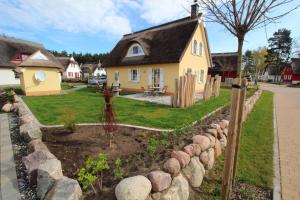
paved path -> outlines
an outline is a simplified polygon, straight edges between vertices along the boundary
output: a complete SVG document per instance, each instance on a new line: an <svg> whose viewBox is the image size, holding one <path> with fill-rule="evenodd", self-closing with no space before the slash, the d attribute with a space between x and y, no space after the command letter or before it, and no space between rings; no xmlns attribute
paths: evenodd
<svg viewBox="0 0 300 200"><path fill-rule="evenodd" d="M0 114L0 143L1 147L0 148L1 152L0 152L1 174L1 179L0 183L1 188L0 199L5 200L16 200L20 199L20 195L18 187L16 173L15 164L10 136L9 127L8 115L6 114Z"/></svg>
<svg viewBox="0 0 300 200"><path fill-rule="evenodd" d="M270 84L262 84L262 89L270 90L275 93L275 105L277 116L278 135L279 143L279 151L280 161L281 175L282 197L283 200L293 200L300 199L300 88L289 88L285 86L274 85Z"/></svg>

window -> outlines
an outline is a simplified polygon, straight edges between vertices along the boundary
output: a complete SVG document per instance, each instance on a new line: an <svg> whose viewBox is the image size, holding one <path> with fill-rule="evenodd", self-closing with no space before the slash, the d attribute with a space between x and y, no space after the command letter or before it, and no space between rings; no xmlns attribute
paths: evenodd
<svg viewBox="0 0 300 200"><path fill-rule="evenodd" d="M68 76L71 77L73 77L73 72L68 72Z"/></svg>
<svg viewBox="0 0 300 200"><path fill-rule="evenodd" d="M144 55L144 52L141 46L142 45L137 44L139 43L134 43L136 44L133 44L129 47L126 57L140 56Z"/></svg>
<svg viewBox="0 0 300 200"><path fill-rule="evenodd" d="M160 87L160 69L152 69L152 82L154 87Z"/></svg>
<svg viewBox="0 0 300 200"><path fill-rule="evenodd" d="M119 82L119 72L115 72L114 76L115 74L115 82Z"/></svg>
<svg viewBox="0 0 300 200"><path fill-rule="evenodd" d="M201 70L198 76L198 83L203 83L204 81L204 70Z"/></svg>
<svg viewBox="0 0 300 200"><path fill-rule="evenodd" d="M193 49L192 47L193 50L192 51L195 56L197 53L197 40L194 40L193 45Z"/></svg>
<svg viewBox="0 0 300 200"><path fill-rule="evenodd" d="M199 44L198 55L201 56L202 56L202 51L203 47L201 41Z"/></svg>
<svg viewBox="0 0 300 200"><path fill-rule="evenodd" d="M131 81L137 81L137 79L138 73L136 69L132 70L131 71Z"/></svg>

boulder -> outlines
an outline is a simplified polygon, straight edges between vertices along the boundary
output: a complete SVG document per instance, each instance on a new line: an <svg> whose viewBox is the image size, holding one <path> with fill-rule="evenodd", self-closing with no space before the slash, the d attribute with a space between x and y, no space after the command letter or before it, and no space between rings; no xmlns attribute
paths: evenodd
<svg viewBox="0 0 300 200"><path fill-rule="evenodd" d="M208 158L207 169L209 170L213 168L214 163L215 159L215 155L214 150L215 149L211 148L209 149L208 150Z"/></svg>
<svg viewBox="0 0 300 200"><path fill-rule="evenodd" d="M198 157L192 157L192 158L189 164L183 169L182 170L185 176L186 176L190 183L192 187L200 187L201 184L205 173L205 171L204 167L201 163Z"/></svg>
<svg viewBox="0 0 300 200"><path fill-rule="evenodd" d="M25 140L30 141L34 139L41 139L42 137L42 133L39 126L35 123L33 122L29 122L31 123L27 123L20 126L20 133Z"/></svg>
<svg viewBox="0 0 300 200"><path fill-rule="evenodd" d="M210 147L210 141L208 137L201 135L197 135L192 138L193 139L193 143L201 145L200 146L202 151L204 151Z"/></svg>
<svg viewBox="0 0 300 200"><path fill-rule="evenodd" d="M200 156L200 160L203 164L206 169L207 169L208 162L209 160L208 156L208 152L206 151L205 151L201 153Z"/></svg>
<svg viewBox="0 0 300 200"><path fill-rule="evenodd" d="M20 102L20 97L16 95L14 95L14 102L16 103Z"/></svg>
<svg viewBox="0 0 300 200"><path fill-rule="evenodd" d="M19 104L18 108L18 112L19 116L24 116L22 115L28 114L28 112L24 105L20 104Z"/></svg>
<svg viewBox="0 0 300 200"><path fill-rule="evenodd" d="M21 125L32 122L34 121L33 117L29 114L25 114L25 115L20 116L20 123Z"/></svg>
<svg viewBox="0 0 300 200"><path fill-rule="evenodd" d="M43 200L47 192L51 189L55 182L63 177L63 175L60 161L56 159L52 159L50 160L46 160L46 162L42 163L37 169L37 197Z"/></svg>
<svg viewBox="0 0 300 200"><path fill-rule="evenodd" d="M173 176L177 176L179 173L181 168L180 165L179 161L175 158L171 158L169 159L164 163L163 168L165 171L169 173Z"/></svg>
<svg viewBox="0 0 300 200"><path fill-rule="evenodd" d="M220 139L221 138L223 134L223 130L220 128L218 129L217 130L218 135L217 138Z"/></svg>
<svg viewBox="0 0 300 200"><path fill-rule="evenodd" d="M149 173L148 176L147 176L150 181L152 185L152 191L155 192L160 192L168 188L171 184L172 179L170 174L162 171L153 171Z"/></svg>
<svg viewBox="0 0 300 200"><path fill-rule="evenodd" d="M222 149L225 149L227 145L227 139L225 135L224 134L220 140L221 145Z"/></svg>
<svg viewBox="0 0 300 200"><path fill-rule="evenodd" d="M79 184L76 180L63 176L63 177L57 180L51 190L49 191L44 199L45 200L80 200L82 196L82 192L81 188Z"/></svg>
<svg viewBox="0 0 300 200"><path fill-rule="evenodd" d="M217 130L218 129L210 129L212 128L206 130L206 132L210 134L216 138L217 138L218 135Z"/></svg>
<svg viewBox="0 0 300 200"><path fill-rule="evenodd" d="M186 166L190 161L190 156L186 153L182 151L174 151L171 153L171 157L177 159L179 161L180 165L182 168Z"/></svg>
<svg viewBox="0 0 300 200"><path fill-rule="evenodd" d="M6 103L2 108L2 111L7 112L7 113L12 111L13 107L14 106L10 103Z"/></svg>
<svg viewBox="0 0 300 200"><path fill-rule="evenodd" d="M146 200L148 197L151 191L151 183L146 177L139 175L137 176L131 177L123 179L121 182L119 182L115 189L115 193L117 200Z"/></svg>
<svg viewBox="0 0 300 200"><path fill-rule="evenodd" d="M20 103L13 103L12 106L12 111L17 113L18 112L19 104Z"/></svg>
<svg viewBox="0 0 300 200"><path fill-rule="evenodd" d="M49 151L47 147L41 140L42 139L33 139L35 140L30 141L27 146L28 148L27 147L28 151L28 154L32 153L36 151Z"/></svg>
<svg viewBox="0 0 300 200"><path fill-rule="evenodd" d="M214 129L220 129L220 125L216 123L212 123L211 125L210 123L210 127Z"/></svg>
<svg viewBox="0 0 300 200"><path fill-rule="evenodd" d="M199 156L201 152L201 148L200 145L196 144L190 144L186 146L185 145L184 150L185 152L191 156L189 157L195 156L193 155L197 155Z"/></svg>
<svg viewBox="0 0 300 200"><path fill-rule="evenodd" d="M29 180L31 185L36 184L37 176L37 168L42 164L46 162L47 160L56 159L56 157L48 151L36 151L23 158L22 159L23 164L24 164L29 176Z"/></svg>
<svg viewBox="0 0 300 200"><path fill-rule="evenodd" d="M210 147L214 147L215 146L215 142L217 139L213 136L211 134L205 133L205 137L206 135L210 140Z"/></svg>
<svg viewBox="0 0 300 200"><path fill-rule="evenodd" d="M216 140L216 143L214 147L215 155L216 159L217 158L222 154L221 144L219 140Z"/></svg>
<svg viewBox="0 0 300 200"><path fill-rule="evenodd" d="M226 129L223 129L223 133L227 138L228 134L228 128L224 128Z"/></svg>
<svg viewBox="0 0 300 200"><path fill-rule="evenodd" d="M226 128L227 126L227 124L225 122L221 121L218 123L220 127L222 130Z"/></svg>
<svg viewBox="0 0 300 200"><path fill-rule="evenodd" d="M153 193L152 196L151 194L152 200L160 200L161 196L161 193L159 192L155 193Z"/></svg>
<svg viewBox="0 0 300 200"><path fill-rule="evenodd" d="M173 178L172 182L171 187L162 193L161 192L160 200L188 200L189 196L189 185L187 180L186 180L181 174L174 178Z"/></svg>
<svg viewBox="0 0 300 200"><path fill-rule="evenodd" d="M225 128L228 128L229 126L229 120L227 120L224 119L220 121L225 124Z"/></svg>

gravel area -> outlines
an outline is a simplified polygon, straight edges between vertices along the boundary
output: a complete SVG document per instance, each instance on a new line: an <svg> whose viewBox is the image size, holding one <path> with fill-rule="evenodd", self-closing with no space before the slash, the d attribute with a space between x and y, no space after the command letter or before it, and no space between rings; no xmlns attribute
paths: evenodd
<svg viewBox="0 0 300 200"><path fill-rule="evenodd" d="M24 164L22 162L22 157L26 156L27 154L27 144L20 135L19 132L19 122L18 118L16 114L12 113L13 114L9 114L9 122L10 128L11 138L13 149L16 168L16 172L17 176L19 189L21 196L21 200L35 200L37 199L36 194L36 186L32 186L32 188L29 184L28 177Z"/></svg>

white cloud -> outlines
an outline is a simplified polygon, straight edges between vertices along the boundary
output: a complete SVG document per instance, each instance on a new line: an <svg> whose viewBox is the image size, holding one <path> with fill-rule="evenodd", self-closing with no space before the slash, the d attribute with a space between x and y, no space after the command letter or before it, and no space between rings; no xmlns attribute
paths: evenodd
<svg viewBox="0 0 300 200"><path fill-rule="evenodd" d="M130 7L138 6L138 4L131 0L63 0L0 0L0 25L5 25L14 26L15 28L27 26L36 29L51 27L57 29L65 31L77 33L81 32L92 33L97 33L102 32L115 35L121 35L130 32L131 28L129 19L120 12L119 7L123 5L132 6Z"/></svg>
<svg viewBox="0 0 300 200"><path fill-rule="evenodd" d="M161 23L162 22L169 21L183 17L188 16L189 14L190 9L191 1L185 0L145 0L141 3L141 7L142 13L141 17L150 23L155 24Z"/></svg>

